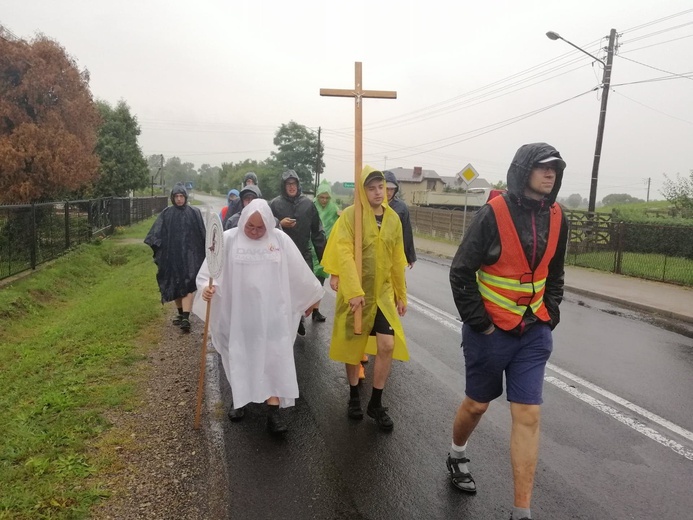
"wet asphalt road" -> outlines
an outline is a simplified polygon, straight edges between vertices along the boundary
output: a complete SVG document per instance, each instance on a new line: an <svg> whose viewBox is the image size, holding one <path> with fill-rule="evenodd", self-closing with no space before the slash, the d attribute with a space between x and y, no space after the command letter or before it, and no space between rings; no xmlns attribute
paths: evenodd
<svg viewBox="0 0 693 520"><path fill-rule="evenodd" d="M231 492L231 519L324 519L381 519L508 518L512 499L512 484L508 448L510 426L509 409L503 397L492 405L471 440L469 451L479 494L465 497L450 486L444 462L450 441L452 419L463 394L462 361L445 261L423 258L407 276L411 302L404 324L412 361L395 364L383 398L396 424L393 433L381 433L369 417L358 423L346 419L347 386L343 367L327 358L335 296L329 290L321 309L329 318L325 324L307 322L307 337L296 339L295 350L301 397L294 408L286 411L291 430L283 440L274 439L266 432L262 405L253 406L244 422L225 424L226 450ZM693 340L649 325L638 314L567 294L545 387L541 447L532 510L536 519L596 519L689 518L693 507L693 434L693 415L690 401L693 396ZM369 373L361 395L369 396L371 377ZM227 383L222 381L224 401L231 399Z"/></svg>
<svg viewBox="0 0 693 520"><path fill-rule="evenodd" d="M321 310L329 319L323 325L307 321L307 336L296 340L295 355L301 397L294 408L285 411L291 429L284 439L273 439L265 429L263 406L253 405L242 423L223 422L231 501L229 519L247 519L508 519L512 502L512 484L508 445L510 428L509 408L503 397L494 402L470 440L468 452L479 491L476 496L465 496L450 486L444 461L449 447L453 415L463 395L464 383L459 328L448 282L448 261L423 257L407 275L411 306L403 321L411 357L409 363L395 363L382 400L396 423L393 433L381 433L369 417L358 423L346 419L347 384L343 367L327 358L335 295L328 289ZM542 437L532 508L535 519L690 519L693 508L693 339L652 325L645 315L568 293L562 308L562 321L554 334L554 351L545 377ZM372 365L362 391L364 405L370 393ZM231 402L230 389L221 375L222 399Z"/></svg>

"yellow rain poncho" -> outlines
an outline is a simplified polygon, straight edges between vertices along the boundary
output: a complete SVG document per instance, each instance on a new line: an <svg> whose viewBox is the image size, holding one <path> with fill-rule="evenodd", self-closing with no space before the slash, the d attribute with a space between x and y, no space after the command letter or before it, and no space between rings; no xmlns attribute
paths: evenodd
<svg viewBox="0 0 693 520"><path fill-rule="evenodd" d="M396 305L397 299L406 304L405 268L407 263L403 247L403 240L400 217L387 205L386 198L383 204L384 213L380 229L377 224L374 213L368 202L364 187L366 177L376 169L367 166L363 169L358 187L363 212L362 283L358 280L354 257L354 205L346 208L332 229L322 260L325 272L340 276L330 350L331 359L353 365L359 364L364 351L373 355L377 353L375 336L369 336L373 326L377 309L379 307L393 329L395 342L393 359L405 361L409 359L405 338ZM354 316L349 307L349 299L365 295L366 304L363 310L362 335L355 335L353 329Z"/></svg>

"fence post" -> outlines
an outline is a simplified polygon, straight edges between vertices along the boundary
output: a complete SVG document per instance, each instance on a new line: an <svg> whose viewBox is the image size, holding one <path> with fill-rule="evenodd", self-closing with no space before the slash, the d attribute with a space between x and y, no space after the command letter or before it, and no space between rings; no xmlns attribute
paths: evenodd
<svg viewBox="0 0 693 520"><path fill-rule="evenodd" d="M622 273L623 242L623 230L624 222L618 222L616 226L617 232L617 245L616 250L614 271L617 275Z"/></svg>
<svg viewBox="0 0 693 520"><path fill-rule="evenodd" d="M64 213L65 217L65 248L66 250L70 248L70 236L69 213L69 205L68 201L65 201Z"/></svg>
<svg viewBox="0 0 693 520"><path fill-rule="evenodd" d="M37 244L38 238L36 232L36 226L35 203L31 202L31 240L30 259L31 269L35 269L37 264Z"/></svg>
<svg viewBox="0 0 693 520"><path fill-rule="evenodd" d="M88 230L88 234L87 241L91 243L93 232L93 228L94 226L93 221L92 200L89 200L87 204L87 210Z"/></svg>

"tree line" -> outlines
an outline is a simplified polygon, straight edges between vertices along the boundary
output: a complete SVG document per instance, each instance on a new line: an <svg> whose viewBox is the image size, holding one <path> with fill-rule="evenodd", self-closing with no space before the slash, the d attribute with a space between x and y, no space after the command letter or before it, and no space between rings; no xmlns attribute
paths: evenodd
<svg viewBox="0 0 693 520"><path fill-rule="evenodd" d="M239 188L244 174L251 170L257 173L265 198L278 194L281 171L288 169L296 170L305 191L312 191L315 173L324 170L324 146L310 129L293 121L282 125L275 134L274 144L278 149L263 161L247 160L236 163L222 163L221 167L204 164L198 169L177 157L150 156L145 158L138 143L141 128L124 99L114 104L94 98L89 87L89 70L78 68L77 63L58 42L44 35L39 35L29 41L16 38L0 24L0 204L20 204L43 201L110 196L126 196L133 192L156 188L167 192L177 182L190 183L199 189L222 192L232 188Z"/></svg>

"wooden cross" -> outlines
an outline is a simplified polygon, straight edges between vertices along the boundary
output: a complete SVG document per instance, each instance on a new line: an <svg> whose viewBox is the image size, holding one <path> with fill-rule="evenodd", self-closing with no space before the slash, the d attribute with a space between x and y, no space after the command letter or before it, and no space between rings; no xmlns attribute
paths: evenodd
<svg viewBox="0 0 693 520"><path fill-rule="evenodd" d="M354 253L355 261L359 282L362 278L362 213L358 187L362 168L362 98L375 98L396 99L397 95L395 91L362 90L362 62L355 62L355 86L353 90L345 89L320 89L320 96L347 97L353 97L355 101L355 146L354 179L355 242ZM359 307L355 313L354 320L354 334L361 334L362 311Z"/></svg>

